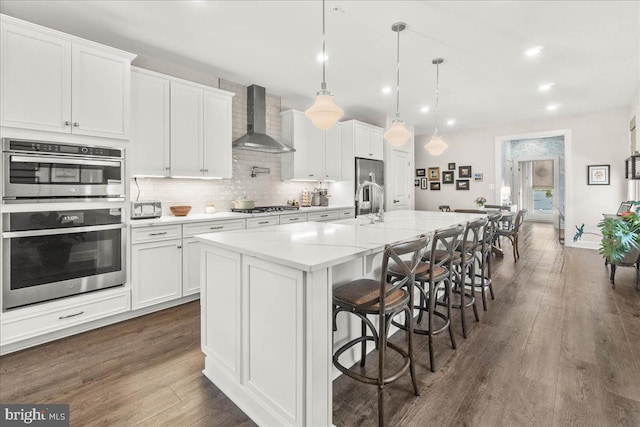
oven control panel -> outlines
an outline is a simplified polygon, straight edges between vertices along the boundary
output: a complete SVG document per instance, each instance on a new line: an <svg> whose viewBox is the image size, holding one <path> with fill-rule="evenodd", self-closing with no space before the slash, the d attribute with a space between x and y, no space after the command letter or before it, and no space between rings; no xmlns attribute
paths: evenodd
<svg viewBox="0 0 640 427"><path fill-rule="evenodd" d="M107 157L111 157L122 158L122 150L118 149L103 147L65 144L60 144L48 142L20 140L10 140L8 149L11 151L19 151L36 152L58 154L68 154L88 156Z"/></svg>

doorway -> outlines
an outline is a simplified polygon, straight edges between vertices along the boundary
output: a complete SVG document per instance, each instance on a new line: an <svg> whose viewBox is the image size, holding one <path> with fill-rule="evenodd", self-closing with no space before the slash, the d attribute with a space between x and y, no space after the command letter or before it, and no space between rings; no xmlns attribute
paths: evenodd
<svg viewBox="0 0 640 427"><path fill-rule="evenodd" d="M517 163L518 174L516 179L517 197L517 209L527 209L527 220L532 221L554 223L561 205L559 203L560 194L559 175L559 163L558 158L542 158L540 159L522 160Z"/></svg>

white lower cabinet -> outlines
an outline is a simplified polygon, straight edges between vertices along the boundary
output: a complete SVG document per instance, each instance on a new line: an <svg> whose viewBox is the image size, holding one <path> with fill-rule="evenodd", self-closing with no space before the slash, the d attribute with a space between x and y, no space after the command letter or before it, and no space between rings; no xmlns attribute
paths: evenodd
<svg viewBox="0 0 640 427"><path fill-rule="evenodd" d="M245 220L231 220L227 221L218 221L183 225L182 270L182 297L200 292L200 272L201 244L194 236L198 234L204 234L245 228Z"/></svg>
<svg viewBox="0 0 640 427"><path fill-rule="evenodd" d="M130 310L130 291L125 286L105 290L67 298L43 304L3 313L0 325L0 345L4 346L92 321L122 313Z"/></svg>
<svg viewBox="0 0 640 427"><path fill-rule="evenodd" d="M279 224L279 216L271 216L269 217L259 217L247 219L247 228L253 228Z"/></svg>
<svg viewBox="0 0 640 427"><path fill-rule="evenodd" d="M302 222L307 222L308 218L306 213L298 213L294 214L280 215L280 224L284 224Z"/></svg>
<svg viewBox="0 0 640 427"><path fill-rule="evenodd" d="M182 239L170 239L132 245L132 306L134 310L181 297L182 291Z"/></svg>
<svg viewBox="0 0 640 427"><path fill-rule="evenodd" d="M341 215L340 216L340 211L336 210L330 210L326 211L314 212L308 214L308 221L319 222L331 221L335 220L340 219Z"/></svg>

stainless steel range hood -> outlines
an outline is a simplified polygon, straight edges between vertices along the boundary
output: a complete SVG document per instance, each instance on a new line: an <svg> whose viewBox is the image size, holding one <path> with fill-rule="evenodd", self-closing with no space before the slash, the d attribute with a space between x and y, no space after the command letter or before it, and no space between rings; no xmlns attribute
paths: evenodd
<svg viewBox="0 0 640 427"><path fill-rule="evenodd" d="M272 153L283 153L294 152L295 149L274 139L266 134L266 101L265 88L257 85L250 85L247 90L247 134L233 142L233 148L254 151Z"/></svg>

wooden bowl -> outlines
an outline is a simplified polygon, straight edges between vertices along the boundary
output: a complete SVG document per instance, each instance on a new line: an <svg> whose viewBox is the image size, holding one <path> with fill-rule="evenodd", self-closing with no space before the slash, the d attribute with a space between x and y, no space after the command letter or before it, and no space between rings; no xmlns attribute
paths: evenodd
<svg viewBox="0 0 640 427"><path fill-rule="evenodd" d="M189 213L192 208L191 206L170 206L170 210L174 216L185 216Z"/></svg>

